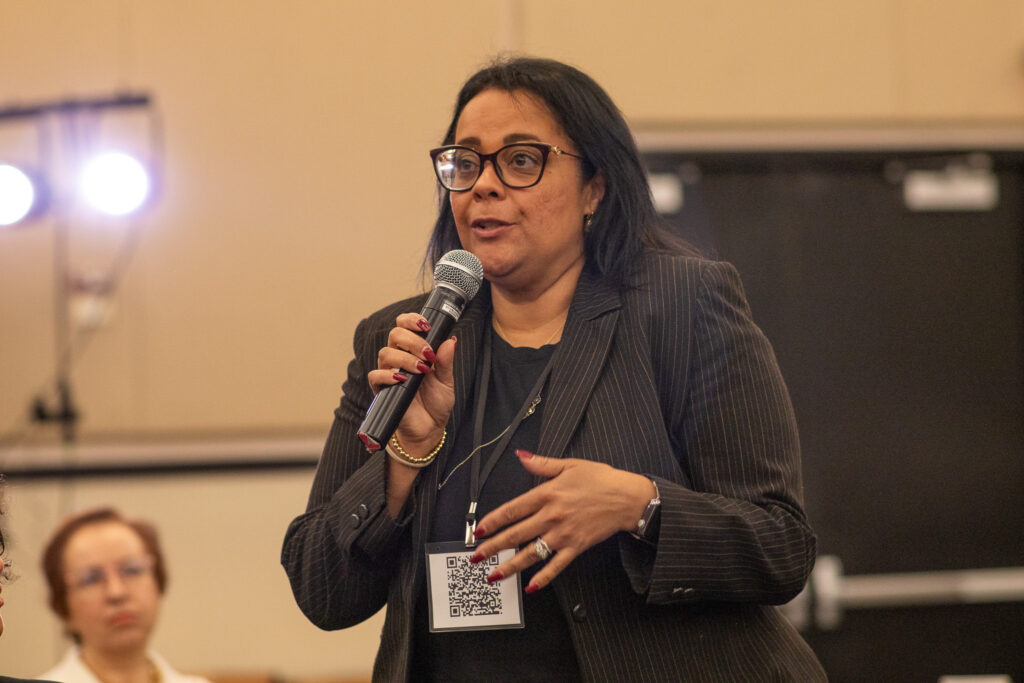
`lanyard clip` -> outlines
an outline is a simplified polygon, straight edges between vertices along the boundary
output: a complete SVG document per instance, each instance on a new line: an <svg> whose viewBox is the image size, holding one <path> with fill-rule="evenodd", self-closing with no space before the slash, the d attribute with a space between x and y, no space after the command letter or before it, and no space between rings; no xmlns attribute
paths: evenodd
<svg viewBox="0 0 1024 683"><path fill-rule="evenodd" d="M466 548L473 548L477 543L475 533L477 522L475 513L477 504L476 501L470 503L469 510L465 518L465 524L466 522L464 541Z"/></svg>

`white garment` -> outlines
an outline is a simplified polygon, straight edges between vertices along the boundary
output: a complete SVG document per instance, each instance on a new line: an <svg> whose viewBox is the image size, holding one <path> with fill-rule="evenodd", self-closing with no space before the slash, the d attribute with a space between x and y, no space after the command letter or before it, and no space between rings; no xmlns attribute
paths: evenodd
<svg viewBox="0 0 1024 683"><path fill-rule="evenodd" d="M85 664L81 658L78 647L69 650L60 662L54 667L36 678L62 683L102 683ZM181 674L171 668L165 660L154 652L150 651L147 655L157 668L161 678L161 683L211 683L206 679L201 677Z"/></svg>

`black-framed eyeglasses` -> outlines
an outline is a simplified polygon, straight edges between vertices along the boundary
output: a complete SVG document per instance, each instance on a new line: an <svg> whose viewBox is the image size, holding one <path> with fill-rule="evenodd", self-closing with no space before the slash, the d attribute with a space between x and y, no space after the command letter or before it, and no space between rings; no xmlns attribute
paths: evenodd
<svg viewBox="0 0 1024 683"><path fill-rule="evenodd" d="M584 157L561 149L554 145L537 142L519 142L503 146L491 154L483 154L469 147L458 145L437 148L430 151L437 177L442 186L452 192L462 192L470 190L481 176L485 162L491 162L499 179L508 187L518 189L527 188L537 184L541 179L549 154L564 155L580 159Z"/></svg>

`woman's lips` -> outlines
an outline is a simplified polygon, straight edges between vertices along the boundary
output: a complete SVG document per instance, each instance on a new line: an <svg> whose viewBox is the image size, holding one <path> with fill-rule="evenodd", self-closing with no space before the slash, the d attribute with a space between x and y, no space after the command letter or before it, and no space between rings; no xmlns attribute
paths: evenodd
<svg viewBox="0 0 1024 683"><path fill-rule="evenodd" d="M475 234L485 236L495 235L508 228L512 224L503 221L493 220L477 220L470 223Z"/></svg>
<svg viewBox="0 0 1024 683"><path fill-rule="evenodd" d="M137 614L130 612L117 612L109 620L109 624L116 626L127 625L136 623L138 620Z"/></svg>

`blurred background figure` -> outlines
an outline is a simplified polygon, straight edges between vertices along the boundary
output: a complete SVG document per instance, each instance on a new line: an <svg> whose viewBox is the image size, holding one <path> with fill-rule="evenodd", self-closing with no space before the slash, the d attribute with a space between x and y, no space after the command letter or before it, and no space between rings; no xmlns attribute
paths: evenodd
<svg viewBox="0 0 1024 683"><path fill-rule="evenodd" d="M155 528L147 522L125 519L116 509L105 507L85 511L67 518L57 529L45 547L42 563L49 589L49 605L64 624L64 631L75 643L59 663L41 676L62 683L206 683L204 678L182 675L171 668L165 660L148 648L167 582L167 571Z"/></svg>
<svg viewBox="0 0 1024 683"><path fill-rule="evenodd" d="M3 497L4 481L2 475L0 475L0 594L3 590L3 584L7 583L11 577L9 561L6 558L6 549L3 532L3 514L4 510L3 503ZM0 637L3 633L4 625L2 613L0 613ZM2 596L0 596L0 607L4 605Z"/></svg>
<svg viewBox="0 0 1024 683"><path fill-rule="evenodd" d="M3 593L3 585L12 580L13 576L11 570L11 565L6 556L6 548L4 536L4 497L5 481L3 475L0 473L0 593ZM24 679L13 678L6 676L0 670L0 683L23 683ZM4 624L2 613L0 613L0 636L3 636ZM5 604L2 595L0 595L0 609Z"/></svg>

